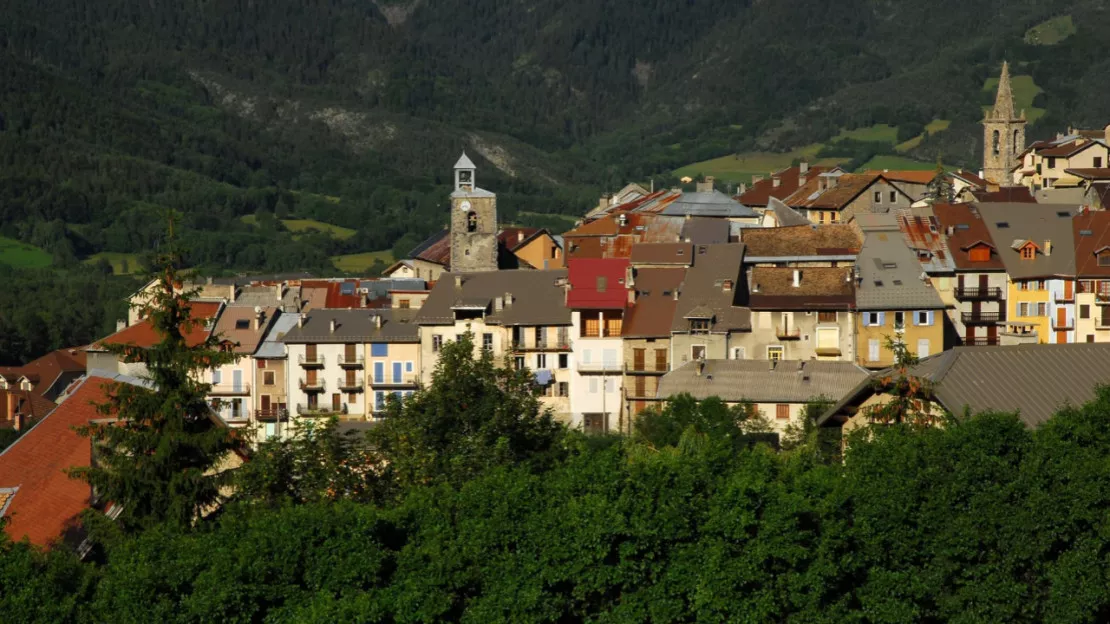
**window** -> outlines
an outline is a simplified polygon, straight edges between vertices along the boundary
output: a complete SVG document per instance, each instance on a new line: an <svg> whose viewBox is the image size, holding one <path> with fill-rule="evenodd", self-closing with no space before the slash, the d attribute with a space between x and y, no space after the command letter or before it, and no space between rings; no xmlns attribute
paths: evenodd
<svg viewBox="0 0 1110 624"><path fill-rule="evenodd" d="M493 347L493 333L484 333L482 337L482 349L488 351L492 351Z"/></svg>
<svg viewBox="0 0 1110 624"><path fill-rule="evenodd" d="M746 359L746 352L744 347L733 347L731 351L731 359L736 360L741 360Z"/></svg>
<svg viewBox="0 0 1110 624"><path fill-rule="evenodd" d="M882 312L865 312L864 315L863 322L865 326L881 326L885 325L885 314Z"/></svg>
<svg viewBox="0 0 1110 624"><path fill-rule="evenodd" d="M408 373L412 373L414 369L414 365L412 361L409 361L405 362L405 372Z"/></svg>
<svg viewBox="0 0 1110 624"><path fill-rule="evenodd" d="M894 313L894 327L895 331L899 331L904 330L905 324L905 313L900 311Z"/></svg>
<svg viewBox="0 0 1110 624"><path fill-rule="evenodd" d="M521 370L525 368L525 358L522 356L515 356L514 359L514 370Z"/></svg>
<svg viewBox="0 0 1110 624"><path fill-rule="evenodd" d="M889 202L894 204L897 200L896 191L890 191L889 194Z"/></svg>
<svg viewBox="0 0 1110 624"><path fill-rule="evenodd" d="M776 404L776 420L789 420L790 416L790 406L787 404Z"/></svg>
<svg viewBox="0 0 1110 624"><path fill-rule="evenodd" d="M440 335L432 335L432 352L438 352L441 350L443 337Z"/></svg>
<svg viewBox="0 0 1110 624"><path fill-rule="evenodd" d="M999 152L1000 134L998 130L994 130L992 133L992 153L998 156Z"/></svg>
<svg viewBox="0 0 1110 624"><path fill-rule="evenodd" d="M705 333L709 331L710 327L710 319L690 319L690 331L693 333Z"/></svg>
<svg viewBox="0 0 1110 624"><path fill-rule="evenodd" d="M917 343L917 358L925 358L929 356L930 352L930 343L929 339L919 339Z"/></svg>
<svg viewBox="0 0 1110 624"><path fill-rule="evenodd" d="M1018 303L1017 310L1017 315L1020 317L1026 317L1030 316L1029 311L1029 303Z"/></svg>
<svg viewBox="0 0 1110 624"><path fill-rule="evenodd" d="M588 386L588 390L590 394L596 394L599 392L599 388L598 379L595 377L591 377Z"/></svg>
<svg viewBox="0 0 1110 624"><path fill-rule="evenodd" d="M386 405L386 397L387 393L380 391L374 392L375 396L374 411L381 411L385 409Z"/></svg>
<svg viewBox="0 0 1110 624"><path fill-rule="evenodd" d="M922 326L931 326L933 323L932 312L928 311L916 311L915 314L915 325Z"/></svg>
<svg viewBox="0 0 1110 624"><path fill-rule="evenodd" d="M694 360L704 359L706 356L706 347L703 345L692 345L691 348L691 359Z"/></svg>
<svg viewBox="0 0 1110 624"><path fill-rule="evenodd" d="M354 393L348 393L348 403L355 403L357 400L357 395Z"/></svg>
<svg viewBox="0 0 1110 624"><path fill-rule="evenodd" d="M1021 248L1021 255L1022 259L1029 260L1033 260L1035 257L1035 248L1032 244L1028 244Z"/></svg>
<svg viewBox="0 0 1110 624"><path fill-rule="evenodd" d="M371 343L371 357L388 357L388 343ZM434 343L435 337L433 337L433 345ZM435 346L433 350L437 350Z"/></svg>
<svg viewBox="0 0 1110 624"><path fill-rule="evenodd" d="M565 397L569 396L569 382L557 382L557 396L561 397Z"/></svg>
<svg viewBox="0 0 1110 624"><path fill-rule="evenodd" d="M564 353L558 355L558 369L567 369L569 365L569 355Z"/></svg>
<svg viewBox="0 0 1110 624"><path fill-rule="evenodd" d="M1093 167L1096 168L1102 168L1102 157L1094 157L1093 160Z"/></svg>
<svg viewBox="0 0 1110 624"><path fill-rule="evenodd" d="M583 337L600 337L601 325L600 318L590 317L591 318L586 318L583 327Z"/></svg>
<svg viewBox="0 0 1110 624"><path fill-rule="evenodd" d="M245 330L250 328L250 319L236 319L235 324L235 329L240 330Z"/></svg>
<svg viewBox="0 0 1110 624"><path fill-rule="evenodd" d="M547 355L542 353L536 355L536 369L547 369Z"/></svg>
<svg viewBox="0 0 1110 624"><path fill-rule="evenodd" d="M1049 157L1048 160L1048 168L1052 169L1056 167L1056 158L1054 157Z"/></svg>
<svg viewBox="0 0 1110 624"><path fill-rule="evenodd" d="M1037 307L1037 316L1047 316L1047 302L1036 303Z"/></svg>
<svg viewBox="0 0 1110 624"><path fill-rule="evenodd" d="M410 307L410 299L399 299L398 306L401 309L409 309Z"/></svg>
<svg viewBox="0 0 1110 624"><path fill-rule="evenodd" d="M385 362L374 362L374 382L380 384L385 382Z"/></svg>
<svg viewBox="0 0 1110 624"><path fill-rule="evenodd" d="M267 371L263 373L264 385L275 385L275 372L271 371Z"/></svg>
<svg viewBox="0 0 1110 624"><path fill-rule="evenodd" d="M1090 319L1090 305L1083 304L1079 306L1079 319Z"/></svg>
<svg viewBox="0 0 1110 624"><path fill-rule="evenodd" d="M873 194L873 201L876 203L881 203L881 191L875 191Z"/></svg>
<svg viewBox="0 0 1110 624"><path fill-rule="evenodd" d="M477 228L477 217L476 212L470 211L467 215L467 232L475 232Z"/></svg>
<svg viewBox="0 0 1110 624"><path fill-rule="evenodd" d="M990 248L981 244L969 250L969 257L971 262L988 262L991 258Z"/></svg>
<svg viewBox="0 0 1110 624"><path fill-rule="evenodd" d="M263 359L258 359L257 361L256 359L257 364L257 368L261 370L266 368L267 366L267 361Z"/></svg>
<svg viewBox="0 0 1110 624"><path fill-rule="evenodd" d="M214 369L212 372L212 384L215 385L222 383L222 371L219 369Z"/></svg>
<svg viewBox="0 0 1110 624"><path fill-rule="evenodd" d="M818 311L818 323L833 323L837 322L837 311Z"/></svg>
<svg viewBox="0 0 1110 624"><path fill-rule="evenodd" d="M868 343L868 361L874 362L879 360L879 349L880 343L878 339L870 339Z"/></svg>
<svg viewBox="0 0 1110 624"><path fill-rule="evenodd" d="M1104 252L1099 254L1097 258L1098 262L1098 266L1110 266L1110 253Z"/></svg>
<svg viewBox="0 0 1110 624"><path fill-rule="evenodd" d="M1087 334L1086 337L1086 342L1091 343L1095 342L1095 336L1092 334Z"/></svg>
<svg viewBox="0 0 1110 624"><path fill-rule="evenodd" d="M777 346L767 346L767 359L771 361L781 361L784 357L784 347L776 345Z"/></svg>

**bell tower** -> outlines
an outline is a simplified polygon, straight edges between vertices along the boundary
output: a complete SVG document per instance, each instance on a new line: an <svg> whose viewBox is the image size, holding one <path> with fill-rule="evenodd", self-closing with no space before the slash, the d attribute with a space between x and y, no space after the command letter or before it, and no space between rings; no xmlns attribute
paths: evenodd
<svg viewBox="0 0 1110 624"><path fill-rule="evenodd" d="M1003 62L994 108L987 113L982 123L984 127L983 162L983 176L988 182L1002 186L1011 186L1013 182L1011 171L1018 164L1018 158L1025 148L1025 135L1026 117L1023 109L1018 115L1015 111L1008 62Z"/></svg>
<svg viewBox="0 0 1110 624"><path fill-rule="evenodd" d="M497 218L495 194L477 187L475 181L476 167L464 152L454 166L454 190L451 195L450 241L451 245L451 271L456 273L498 270Z"/></svg>

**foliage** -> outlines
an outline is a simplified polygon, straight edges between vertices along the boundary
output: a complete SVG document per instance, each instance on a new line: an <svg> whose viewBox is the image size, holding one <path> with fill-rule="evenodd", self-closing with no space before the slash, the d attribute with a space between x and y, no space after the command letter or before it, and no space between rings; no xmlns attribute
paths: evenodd
<svg viewBox="0 0 1110 624"><path fill-rule="evenodd" d="M939 412L940 408L934 407L933 396L934 385L927 379L913 375L910 369L917 365L919 360L910 350L904 341L887 336L884 341L885 348L894 354L894 364L885 375L876 378L873 383L876 395L888 400L871 408L869 414L870 422L886 424L893 423L907 423L920 427L936 424L941 416Z"/></svg>
<svg viewBox="0 0 1110 624"><path fill-rule="evenodd" d="M228 483L230 473L220 464L243 446L242 437L213 422L213 414L205 398L209 386L197 380L200 372L232 361L236 356L219 348L218 338L210 335L195 345L186 337L200 321L191 317L189 302L192 293L181 291L182 285L171 256L166 258L149 301L142 304L140 315L149 319L162 340L149 349L125 345L109 345L109 349L125 363L145 365L151 388L123 383L108 383L109 400L97 406L98 412L118 422L91 423L78 431L93 441L97 459L92 466L74 468L70 475L87 480L100 499L123 507L117 523L125 533L161 523L184 529L222 500L221 488Z"/></svg>
<svg viewBox="0 0 1110 624"><path fill-rule="evenodd" d="M934 203L951 203L955 198L955 191L954 186L950 177L946 175L942 162L938 159L935 173L935 177L928 183L925 196Z"/></svg>
<svg viewBox="0 0 1110 624"><path fill-rule="evenodd" d="M4 450L18 439L23 432L22 430L4 428L0 430L0 451Z"/></svg>
<svg viewBox="0 0 1110 624"><path fill-rule="evenodd" d="M5 532L0 531L0 609L6 622L50 623L79 621L79 617L92 597L98 575L97 570L81 563L68 552L61 550L43 553L28 543L12 543Z"/></svg>

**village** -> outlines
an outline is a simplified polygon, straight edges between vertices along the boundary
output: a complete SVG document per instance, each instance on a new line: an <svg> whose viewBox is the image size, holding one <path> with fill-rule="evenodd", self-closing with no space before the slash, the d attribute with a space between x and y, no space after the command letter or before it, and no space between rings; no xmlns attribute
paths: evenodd
<svg viewBox="0 0 1110 624"><path fill-rule="evenodd" d="M1062 129L1054 140L1025 143L1025 111L1015 110L1008 68L1003 66L994 107L983 120L983 162L981 171L849 171L800 162L725 194L711 177L689 181L695 190L646 188L634 183L606 195L569 231L503 226L498 220L496 191L479 187L481 172L464 152L455 163L447 227L373 280L278 274L186 283L193 317L203 321L186 333L197 344L214 336L238 360L203 373L213 416L225 427L250 431L254 443L295 435L302 423L335 417L346 430L366 430L381 421L392 398L402 402L431 381L443 346L469 333L477 356L486 351L496 362L531 373L540 400L561 424L590 433L630 434L638 415L684 393L699 399L717 396L730 405L750 402L778 433L799 425L808 404L828 403L816 425L847 430L868 423L873 409L888 400L875 382L912 359L907 371L934 384L927 408L952 413L1017 410L1026 426L1037 427L1065 402L1083 403L1110 374L1110 129ZM67 478L61 470L91 460L90 442L70 430L100 417L90 403L104 400L103 381L148 385L143 365L121 360L116 347L152 348L160 338L140 311L155 282L131 295L131 313L112 335L0 370L0 426L26 432L0 456L0 517L19 511L9 529L45 545L88 505L89 485Z"/></svg>

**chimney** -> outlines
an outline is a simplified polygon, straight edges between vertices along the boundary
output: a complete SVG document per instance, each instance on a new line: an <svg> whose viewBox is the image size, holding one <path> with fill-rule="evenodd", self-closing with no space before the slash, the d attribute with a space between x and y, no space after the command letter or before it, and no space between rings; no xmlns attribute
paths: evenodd
<svg viewBox="0 0 1110 624"><path fill-rule="evenodd" d="M742 195L746 193L747 187L746 183L740 182L738 189L738 195ZM1110 127L1109 125L1107 131L1109 137L1110 135ZM1107 139L1110 141L1110 138Z"/></svg>
<svg viewBox="0 0 1110 624"><path fill-rule="evenodd" d="M752 178L752 184L754 185L760 182L764 179L762 175L753 175Z"/></svg>
<svg viewBox="0 0 1110 624"><path fill-rule="evenodd" d="M330 319L329 329L332 334L336 331L337 326L337 322L335 318Z"/></svg>
<svg viewBox="0 0 1110 624"><path fill-rule="evenodd" d="M283 283L277 283L275 288L276 290L276 298L278 301L282 300L284 293L285 289Z"/></svg>
<svg viewBox="0 0 1110 624"><path fill-rule="evenodd" d="M117 332L121 331L127 327L127 319L118 319L116 323L116 330Z"/></svg>
<svg viewBox="0 0 1110 624"><path fill-rule="evenodd" d="M637 295L637 291L633 288L627 288L627 302L629 306L634 305L636 302Z"/></svg>
<svg viewBox="0 0 1110 624"><path fill-rule="evenodd" d="M511 306L513 302L513 296L510 292L506 292L504 296L504 305L507 306Z"/></svg>
<svg viewBox="0 0 1110 624"><path fill-rule="evenodd" d="M801 270L797 269L793 269L793 287L797 288L800 287L801 277Z"/></svg>
<svg viewBox="0 0 1110 624"><path fill-rule="evenodd" d="M212 285L213 283L213 278L212 276L208 276L206 280L206 282L208 285Z"/></svg>
<svg viewBox="0 0 1110 624"><path fill-rule="evenodd" d="M946 229L947 235L950 236L954 235L955 228L951 225L948 225Z"/></svg>
<svg viewBox="0 0 1110 624"><path fill-rule="evenodd" d="M305 315L303 314L299 314L297 323L299 328L303 328L304 327Z"/></svg>
<svg viewBox="0 0 1110 624"><path fill-rule="evenodd" d="M373 317L374 324L376 329L381 329L382 325L382 318L380 314L374 314Z"/></svg>
<svg viewBox="0 0 1110 624"><path fill-rule="evenodd" d="M255 306L254 310L255 314L254 322L253 323L255 332L256 331L260 330L263 322L264 316L264 312L261 306Z"/></svg>
<svg viewBox="0 0 1110 624"><path fill-rule="evenodd" d="M775 175L773 176L772 177L772 184L773 188L778 188L781 184L781 180L779 176Z"/></svg>
<svg viewBox="0 0 1110 624"><path fill-rule="evenodd" d="M463 283L463 276L460 274L456 274L454 277L455 284L455 288L458 289L462 287Z"/></svg>
<svg viewBox="0 0 1110 624"><path fill-rule="evenodd" d="M807 174L809 169L809 165L806 160L802 160L799 164L799 173L803 176Z"/></svg>
<svg viewBox="0 0 1110 624"><path fill-rule="evenodd" d="M236 299L236 293L237 291L236 286L233 282L233 284L229 285L229 295L228 300L233 303Z"/></svg>
<svg viewBox="0 0 1110 624"><path fill-rule="evenodd" d="M681 292L677 289L672 290L673 300L678 301L680 293Z"/></svg>
<svg viewBox="0 0 1110 624"><path fill-rule="evenodd" d="M620 226L623 227L627 226L627 216L625 213L621 213L618 217L618 221Z"/></svg>
<svg viewBox="0 0 1110 624"><path fill-rule="evenodd" d="M19 429L17 419L16 421L17 398L15 394L14 387L9 387L6 393L6 414L9 419L17 422L16 430Z"/></svg>
<svg viewBox="0 0 1110 624"><path fill-rule="evenodd" d="M776 360L769 360L769 371L774 371L776 367Z"/></svg>
<svg viewBox="0 0 1110 624"><path fill-rule="evenodd" d="M524 231L522 230L518 230L517 235L517 241L518 243L523 242L524 238Z"/></svg>
<svg viewBox="0 0 1110 624"><path fill-rule="evenodd" d="M1051 240L1047 239L1044 242L1043 252L1045 256L1050 256L1052 251L1052 244Z"/></svg>
<svg viewBox="0 0 1110 624"><path fill-rule="evenodd" d="M706 176L703 181L696 183L696 192L703 193L708 193L714 191L714 186L715 178L712 176Z"/></svg>
<svg viewBox="0 0 1110 624"><path fill-rule="evenodd" d="M503 297L499 296L494 299L494 312L498 312L502 311L503 307L503 301L504 303Z"/></svg>

